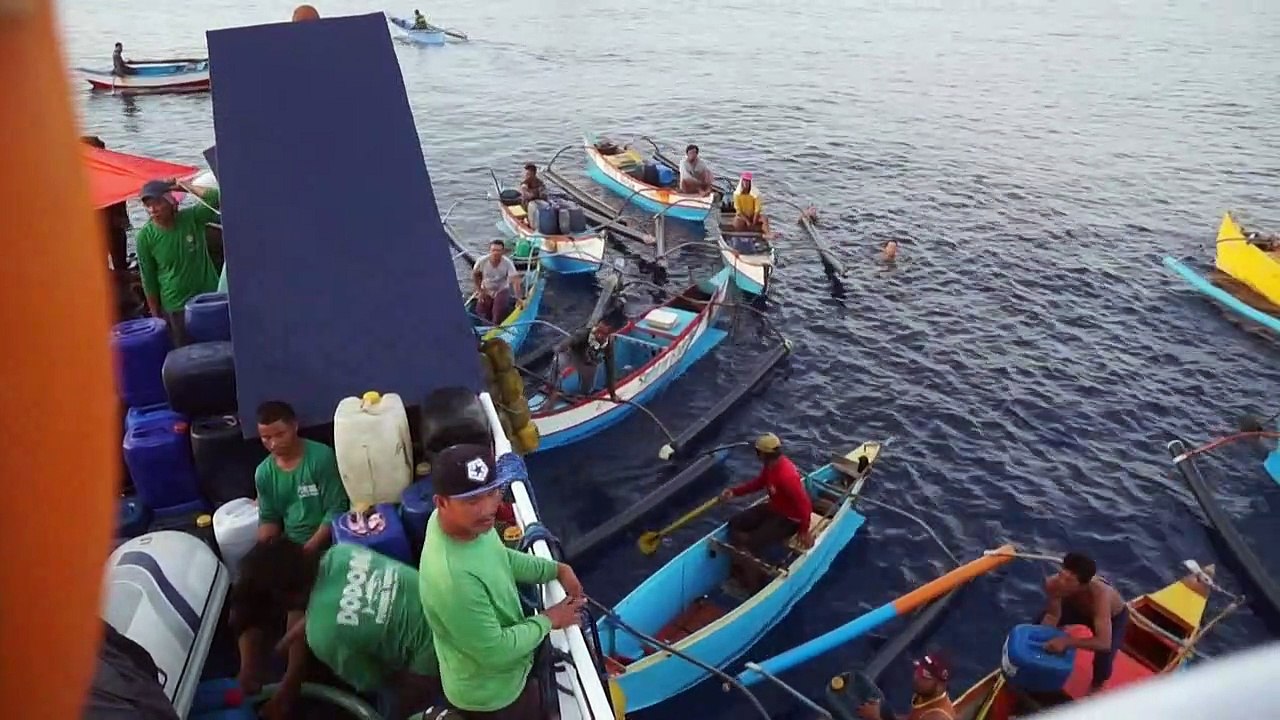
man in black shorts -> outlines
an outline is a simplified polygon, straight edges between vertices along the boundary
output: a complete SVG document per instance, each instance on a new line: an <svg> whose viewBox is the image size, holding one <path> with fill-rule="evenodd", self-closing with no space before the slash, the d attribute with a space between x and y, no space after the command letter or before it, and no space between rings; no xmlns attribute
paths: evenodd
<svg viewBox="0 0 1280 720"><path fill-rule="evenodd" d="M803 547L809 547L813 541L809 526L813 506L798 469L783 453L780 439L774 433L766 433L756 440L754 447L763 466L759 475L752 481L725 490L722 494L723 501L764 490L768 493L768 502L755 504L735 516L729 521L730 541L733 546L757 556L768 547L784 542L793 535L797 535ZM754 592L765 584L760 569L752 563L734 563L734 575L748 592Z"/></svg>

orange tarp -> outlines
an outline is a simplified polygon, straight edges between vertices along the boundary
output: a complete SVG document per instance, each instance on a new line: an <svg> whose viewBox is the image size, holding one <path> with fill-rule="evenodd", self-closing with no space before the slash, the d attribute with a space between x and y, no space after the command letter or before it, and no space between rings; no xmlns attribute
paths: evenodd
<svg viewBox="0 0 1280 720"><path fill-rule="evenodd" d="M136 199L143 185L150 180L173 178L186 179L197 173L197 167L183 165L101 149L88 145L82 145L82 156L84 165L90 180L90 195L94 208L102 209L125 200Z"/></svg>

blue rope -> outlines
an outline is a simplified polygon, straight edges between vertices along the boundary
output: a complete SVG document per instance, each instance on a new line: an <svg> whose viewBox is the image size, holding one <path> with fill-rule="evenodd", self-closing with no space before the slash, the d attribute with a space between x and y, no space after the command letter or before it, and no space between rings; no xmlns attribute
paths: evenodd
<svg viewBox="0 0 1280 720"><path fill-rule="evenodd" d="M555 548L559 546L558 538L545 526L541 522L536 522L526 527L520 542L519 548L521 552L527 552L533 543L539 540L546 541L550 547Z"/></svg>

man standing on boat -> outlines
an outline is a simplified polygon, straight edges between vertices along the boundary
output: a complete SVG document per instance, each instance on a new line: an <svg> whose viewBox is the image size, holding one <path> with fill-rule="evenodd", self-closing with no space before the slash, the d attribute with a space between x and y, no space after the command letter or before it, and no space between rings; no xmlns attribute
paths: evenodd
<svg viewBox="0 0 1280 720"><path fill-rule="evenodd" d="M137 74L137 69L132 67L123 59L123 43L117 42L114 47L113 56L113 67L112 74L119 76L127 76Z"/></svg>
<svg viewBox="0 0 1280 720"><path fill-rule="evenodd" d="M782 453L782 443L776 434L766 433L755 440L754 449L763 466L759 475L750 482L724 490L721 497L723 501L764 490L768 493L768 502L755 504L729 520L730 543L736 548L749 552L758 558L762 552L771 546L782 543L794 535L804 547L811 547L813 540L810 530L812 503L797 467ZM763 571L752 562L734 562L732 574L747 592L755 592L766 584Z"/></svg>
<svg viewBox="0 0 1280 720"><path fill-rule="evenodd" d="M714 183L714 177L708 165L699 158L699 147L695 144L689 144L686 149L685 158L681 160L679 168L679 189L681 193L693 195L702 195L708 192Z"/></svg>
<svg viewBox="0 0 1280 720"><path fill-rule="evenodd" d="M543 720L540 683L534 669L535 657L551 631L579 623L579 611L585 600L581 584L570 566L506 548L493 528L503 498L504 482L497 476L493 453L483 445L456 445L443 450L432 463L435 509L429 518L419 572L423 608L434 637L444 694L450 706L466 718L490 720ZM525 616L516 583L538 584L557 579L568 595L565 600L532 617Z"/></svg>
<svg viewBox="0 0 1280 720"><path fill-rule="evenodd" d="M397 720L430 707L440 694L439 670L431 633L422 610L416 569L356 544L337 544L320 556L306 554L299 545L277 538L254 547L242 560L237 586L247 595L268 599L274 616L305 611L305 615L292 624L279 646L284 647L302 646L360 693L379 692L380 716ZM301 677L293 676L276 693L285 699L284 711L300 690Z"/></svg>
<svg viewBox="0 0 1280 720"><path fill-rule="evenodd" d="M521 277L514 264L505 254L506 250L505 245L501 240L493 240L490 244L489 253L477 261L473 269L473 278L477 295L475 313L486 321L495 326L499 325L509 310L509 306L514 297L518 303L521 296Z"/></svg>
<svg viewBox="0 0 1280 720"><path fill-rule="evenodd" d="M203 201L181 210L172 192L183 189L173 180L152 180L144 185L140 197L151 218L138 232L135 239L137 260L146 302L151 315L167 321L176 346L185 343L185 303L196 295L215 291L218 285L218 273L209 254L206 239L206 224L217 220L218 189L192 191Z"/></svg>
<svg viewBox="0 0 1280 720"><path fill-rule="evenodd" d="M282 401L267 401L258 408L257 429L262 442L270 454L256 469L255 478L259 510L258 542L265 543L277 541L281 537L300 546L302 554L310 558L318 557L331 543L331 520L348 509L349 501L341 481L334 450L323 444L299 437L296 414L290 405ZM259 668L267 635L280 630L281 617L254 618L257 612L245 611L250 617L237 616L236 609L271 606L252 593L252 588L238 585L234 595L241 600L233 604L233 625L237 627L240 662L239 682L246 691L251 693L261 686ZM296 645L291 648L284 682L300 682L306 670L306 647ZM286 627L291 627L301 619L301 609L289 610ZM287 704L291 698L280 701Z"/></svg>
<svg viewBox="0 0 1280 720"><path fill-rule="evenodd" d="M947 691L947 683L951 674L949 662L940 654L928 654L922 658L914 661L913 688L914 694L910 711L902 720L956 720L956 712ZM864 720L898 720L898 716L888 709L882 707L881 701L874 700L861 705L857 711L858 716Z"/></svg>
<svg viewBox="0 0 1280 720"><path fill-rule="evenodd" d="M547 200L546 184L537 176L537 165L528 162L524 167L524 174L519 189L522 204L526 205L533 200Z"/></svg>
<svg viewBox="0 0 1280 720"><path fill-rule="evenodd" d="M1096 564L1093 559L1080 553L1071 552L1064 555L1060 571L1046 580L1044 589L1049 603L1039 624L1057 627L1074 624L1085 625L1092 630L1090 638L1056 637L1045 643L1045 651L1052 653L1061 653L1072 647L1093 652L1093 673L1090 692L1101 689L1112 674L1115 658L1123 640L1128 621L1128 610L1126 602L1116 589L1096 575Z"/></svg>

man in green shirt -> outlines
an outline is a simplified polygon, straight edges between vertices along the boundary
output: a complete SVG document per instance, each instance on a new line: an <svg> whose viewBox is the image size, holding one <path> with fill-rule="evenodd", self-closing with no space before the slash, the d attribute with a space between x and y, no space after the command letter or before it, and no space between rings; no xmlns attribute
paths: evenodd
<svg viewBox="0 0 1280 720"><path fill-rule="evenodd" d="M436 507L428 522L419 575L420 592L428 624L434 636L444 694L450 706L469 719L500 720L543 720L541 693L533 668L535 652L552 630L576 625L585 599L581 584L570 566L506 548L494 530L495 517L502 500L504 484L496 475L492 451L481 445L456 445L442 451L431 465ZM557 578L568 595L564 601L531 618L524 615L516 583L541 584Z"/></svg>
<svg viewBox="0 0 1280 720"><path fill-rule="evenodd" d="M152 316L166 319L177 345L186 341L184 315L185 303L195 295L214 291L218 284L218 274L210 257L206 241L206 224L216 220L218 214L209 206L218 207L220 197L217 189L208 189L196 193L203 202L180 210L171 192L182 189L174 180L153 180L144 185L141 197L151 219L137 233L135 240L139 270L148 308Z"/></svg>
<svg viewBox="0 0 1280 720"><path fill-rule="evenodd" d="M302 645L344 681L361 693L379 691L382 717L397 720L428 708L440 692L439 673L431 632L422 611L418 574L412 567L358 545L338 543L318 558L305 554L298 545L277 539L256 545L244 558L238 583L251 594L267 598L277 614L305 609L305 617L291 626L280 646ZM278 693L296 698L301 678L289 686L283 684Z"/></svg>
<svg viewBox="0 0 1280 720"><path fill-rule="evenodd" d="M282 537L300 546L303 556L317 558L331 543L331 520L348 509L349 502L340 478L334 451L326 445L299 437L296 414L290 405L282 401L267 401L258 408L257 427L261 441L270 454L258 467L255 474L259 511L258 544ZM250 693L260 686L259 671L265 634L280 630L280 618L259 608L243 611L232 622L237 626L241 664L238 682ZM290 651L284 682L299 684L306 670L305 648L295 645ZM239 608L270 605L264 599L252 593L252 586L236 589ZM288 613L287 626L292 626L303 617L299 609ZM294 699L286 695L278 701L286 705Z"/></svg>

